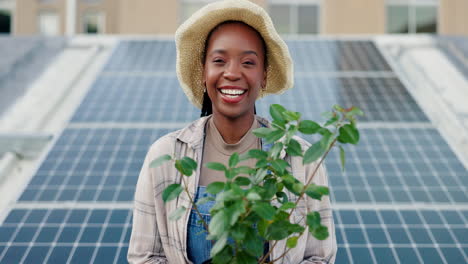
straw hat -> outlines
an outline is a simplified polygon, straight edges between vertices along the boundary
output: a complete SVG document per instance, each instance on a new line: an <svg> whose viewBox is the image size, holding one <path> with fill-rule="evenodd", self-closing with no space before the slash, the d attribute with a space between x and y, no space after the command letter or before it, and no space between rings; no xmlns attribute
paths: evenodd
<svg viewBox="0 0 468 264"><path fill-rule="evenodd" d="M190 101L199 108L202 108L204 90L203 79L203 70L202 57L205 47L205 42L209 33L214 27L223 22L228 20L241 21L249 25L258 31L263 38L265 42L267 50L267 79L265 90L260 92L259 97L262 97L268 94L278 94L282 93L293 86L293 66L289 51L287 46L276 31L270 17L263 8L246 0L226 0L208 4L196 12L179 27L175 34L176 47L177 51L176 68L178 79L185 93Z"/></svg>

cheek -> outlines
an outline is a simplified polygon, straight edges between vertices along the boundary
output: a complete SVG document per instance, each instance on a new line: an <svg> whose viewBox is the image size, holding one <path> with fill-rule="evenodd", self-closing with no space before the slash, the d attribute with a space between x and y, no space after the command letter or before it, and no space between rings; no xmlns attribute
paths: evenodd
<svg viewBox="0 0 468 264"><path fill-rule="evenodd" d="M206 83L207 87L216 84L216 82L218 78L217 76L219 75L214 69L207 67L204 71L204 79Z"/></svg>

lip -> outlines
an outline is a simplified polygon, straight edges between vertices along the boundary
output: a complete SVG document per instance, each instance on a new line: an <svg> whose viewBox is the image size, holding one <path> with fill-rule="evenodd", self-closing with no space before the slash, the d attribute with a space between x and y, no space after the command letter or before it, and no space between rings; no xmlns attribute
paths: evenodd
<svg viewBox="0 0 468 264"><path fill-rule="evenodd" d="M217 89L220 95L222 100L226 103L234 104L239 102L245 97L248 92L248 90L238 86L222 86ZM230 89L241 90L245 90L246 92L244 94L237 96L233 98L229 97L221 92L221 89Z"/></svg>

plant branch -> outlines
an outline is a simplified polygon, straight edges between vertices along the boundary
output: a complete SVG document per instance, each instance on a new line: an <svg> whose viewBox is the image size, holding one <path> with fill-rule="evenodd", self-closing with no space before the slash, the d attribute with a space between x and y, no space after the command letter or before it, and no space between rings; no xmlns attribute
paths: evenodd
<svg viewBox="0 0 468 264"><path fill-rule="evenodd" d="M188 192L188 187L186 182L184 178L185 176L182 175L182 180L184 185L184 189L187 194L191 204L192 204L193 208L201 220L207 232L209 233L209 231L208 226L198 209L196 204L194 203L189 191Z"/></svg>
<svg viewBox="0 0 468 264"><path fill-rule="evenodd" d="M270 249L269 247L269 251L261 258L259 262L260 264L264 263L264 262L269 255L270 257L271 252L272 254L273 249L276 245L278 242L278 240L276 240L273 244L273 245Z"/></svg>
<svg viewBox="0 0 468 264"><path fill-rule="evenodd" d="M330 145L328 149L322 157L318 164L315 168L313 172L311 177L308 180L296 201L295 202L296 207L292 208L288 215L288 219L289 219L291 215L297 207L298 203L299 203L300 199L302 199L305 193L305 190L312 180L319 168L322 164L329 153L336 142L338 138L335 138ZM262 258L260 263L264 263L264 262L266 258L272 251L277 244L278 241L275 241L275 242L266 255Z"/></svg>

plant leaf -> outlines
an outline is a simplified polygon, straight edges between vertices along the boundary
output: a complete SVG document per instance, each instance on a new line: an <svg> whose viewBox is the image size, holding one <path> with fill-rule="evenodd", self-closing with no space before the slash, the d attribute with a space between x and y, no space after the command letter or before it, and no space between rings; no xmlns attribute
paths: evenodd
<svg viewBox="0 0 468 264"><path fill-rule="evenodd" d="M280 174L284 174L286 167L290 167L290 165L285 161L281 159L277 159L272 161L271 161L270 165L272 166L274 170L275 170Z"/></svg>
<svg viewBox="0 0 468 264"><path fill-rule="evenodd" d="M229 160L229 167L232 168L236 166L239 162L239 154L236 152L234 152L231 156Z"/></svg>
<svg viewBox="0 0 468 264"><path fill-rule="evenodd" d="M322 225L316 228L317 229L310 230L311 233L316 239L321 240L325 240L329 235L328 228L325 226Z"/></svg>
<svg viewBox="0 0 468 264"><path fill-rule="evenodd" d="M319 124L313 121L308 120L304 120L299 123L299 125L298 129L301 133L306 134L314 134L318 132L321 127Z"/></svg>
<svg viewBox="0 0 468 264"><path fill-rule="evenodd" d="M268 153L265 151L258 149L252 149L248 151L248 155L252 158L261 159L266 159L268 157Z"/></svg>
<svg viewBox="0 0 468 264"><path fill-rule="evenodd" d="M266 159L260 159L262 160L258 160L255 166L255 168L264 168L268 166L268 163Z"/></svg>
<svg viewBox="0 0 468 264"><path fill-rule="evenodd" d="M258 169L256 174L255 175L252 180L251 180L254 185L259 184L264 178L267 174L267 170L263 168L259 169Z"/></svg>
<svg viewBox="0 0 468 264"><path fill-rule="evenodd" d="M303 162L303 164L307 164L317 160L319 158L324 154L326 150L323 145L321 141L319 141L315 143L310 147L308 148L304 155Z"/></svg>
<svg viewBox="0 0 468 264"><path fill-rule="evenodd" d="M344 112L345 111L340 105L336 104L334 106L333 104L333 109L334 109L340 112Z"/></svg>
<svg viewBox="0 0 468 264"><path fill-rule="evenodd" d="M218 237L226 231L228 227L228 223L230 222L227 215L226 214L226 210L221 210L217 212L217 213L213 215L211 220L209 224L209 229L210 235L213 235L214 237Z"/></svg>
<svg viewBox="0 0 468 264"><path fill-rule="evenodd" d="M286 111L283 112L283 116L289 121L296 121L300 119L301 115L299 112L295 112L286 110Z"/></svg>
<svg viewBox="0 0 468 264"><path fill-rule="evenodd" d="M283 204L288 202L288 195L287 197L286 193L282 192L278 192L277 191L276 196L281 204L282 202Z"/></svg>
<svg viewBox="0 0 468 264"><path fill-rule="evenodd" d="M253 255L258 257L262 255L263 254L264 246L264 241L256 234L258 233L253 230L249 230L251 231L246 233L246 238L244 242L246 251ZM254 262L252 263L258 263L256 262L254 257ZM247 263L245 262L238 262L241 263Z"/></svg>
<svg viewBox="0 0 468 264"><path fill-rule="evenodd" d="M340 152L340 159L342 170L343 173L345 169L345 152L342 146L339 146Z"/></svg>
<svg viewBox="0 0 468 264"><path fill-rule="evenodd" d="M272 223L267 227L266 234L266 238L269 240L281 240L285 238L289 235L289 231L284 227L289 225L289 221L284 220L280 220Z"/></svg>
<svg viewBox="0 0 468 264"><path fill-rule="evenodd" d="M285 123L285 120L283 114L286 110L284 107L278 104L272 104L270 107L269 111L271 116L272 116L273 120L277 122L278 123Z"/></svg>
<svg viewBox="0 0 468 264"><path fill-rule="evenodd" d="M172 159L173 158L169 155L165 155L161 156L152 161L149 166L150 168L154 168L158 167L163 164L163 163Z"/></svg>
<svg viewBox="0 0 468 264"><path fill-rule="evenodd" d="M206 187L206 191L211 194L216 194L223 190L225 186L225 183L223 182L212 182Z"/></svg>
<svg viewBox="0 0 468 264"><path fill-rule="evenodd" d="M351 114L353 116L357 115L361 116L365 115L364 114L362 110L355 106L354 106L349 109L347 109L348 114Z"/></svg>
<svg viewBox="0 0 468 264"><path fill-rule="evenodd" d="M259 202L255 204L254 204L252 208L252 210L264 219L268 220L272 220L276 212L276 210L273 206L268 203L263 202Z"/></svg>
<svg viewBox="0 0 468 264"><path fill-rule="evenodd" d="M176 160L174 165L177 170L183 175L187 176L191 176L192 174L192 172L191 168L188 164L184 163L180 160Z"/></svg>
<svg viewBox="0 0 468 264"><path fill-rule="evenodd" d="M227 217L229 225L232 226L236 223L241 214L243 214L246 210L243 204L243 200L238 200L231 205L232 206L227 207Z"/></svg>
<svg viewBox="0 0 468 264"><path fill-rule="evenodd" d="M182 164L193 171L196 170L197 166L197 162L192 159L188 157L183 157L181 160Z"/></svg>
<svg viewBox="0 0 468 264"><path fill-rule="evenodd" d="M212 263L216 264L219 263L232 263L231 261L233 257L232 254L233 250L231 246L228 243L221 251L214 256L212 258ZM205 262L208 263L210 262Z"/></svg>
<svg viewBox="0 0 468 264"><path fill-rule="evenodd" d="M251 183L249 178L243 177L236 177L234 181L234 183L235 183L240 186L246 186L250 184Z"/></svg>
<svg viewBox="0 0 468 264"><path fill-rule="evenodd" d="M346 143L357 144L359 140L359 132L355 127L350 124L347 124L339 128L339 135L337 139L338 141L342 143Z"/></svg>
<svg viewBox="0 0 468 264"><path fill-rule="evenodd" d="M317 185L313 184L311 184L306 188L305 192L308 196L312 198L320 201L323 195L327 195L329 194L329 190L328 187L324 186Z"/></svg>
<svg viewBox="0 0 468 264"><path fill-rule="evenodd" d="M265 127L263 127L255 129L252 131L254 135L260 138L266 138L268 135L274 131L274 129Z"/></svg>
<svg viewBox="0 0 468 264"><path fill-rule="evenodd" d="M223 250L223 249L226 245L228 237L228 232L225 232L216 242L213 246L210 252L210 255L212 258L217 254ZM210 230L211 232L211 227Z"/></svg>
<svg viewBox="0 0 468 264"><path fill-rule="evenodd" d="M293 202L287 202L283 204L282 205L279 209L282 210L286 210L291 209L296 207L296 204Z"/></svg>
<svg viewBox="0 0 468 264"><path fill-rule="evenodd" d="M182 186L179 184L172 184L170 185L164 189L162 196L163 201L166 202L170 201L178 197L179 195L183 190Z"/></svg>
<svg viewBox="0 0 468 264"><path fill-rule="evenodd" d="M255 171L256 170L247 166L240 166L238 167L233 169L233 172L234 170L235 174L239 174L250 175L254 173Z"/></svg>
<svg viewBox="0 0 468 264"><path fill-rule="evenodd" d="M338 117L335 113L334 116L332 118L328 119L326 123L325 122L324 127L328 126L335 123L339 120L339 115Z"/></svg>
<svg viewBox="0 0 468 264"><path fill-rule="evenodd" d="M319 213L315 211L316 212L311 212L307 214L306 220L306 224L307 224L310 230L313 230L319 227L320 225L321 217Z"/></svg>
<svg viewBox="0 0 468 264"><path fill-rule="evenodd" d="M198 200L196 204L197 206L202 205L210 201L214 201L215 199L214 197L210 196L205 196Z"/></svg>
<svg viewBox="0 0 468 264"><path fill-rule="evenodd" d="M246 198L248 198L246 199L250 201L254 201L261 200L262 199L260 195L256 192L252 191L248 193Z"/></svg>
<svg viewBox="0 0 468 264"><path fill-rule="evenodd" d="M287 239L286 245L288 248L292 248L296 247L298 238L298 236L293 236L295 237L291 237Z"/></svg>
<svg viewBox="0 0 468 264"><path fill-rule="evenodd" d="M271 143L276 141L280 139L284 136L285 132L284 130L276 130L271 133L265 138L266 142L267 143Z"/></svg>
<svg viewBox="0 0 468 264"><path fill-rule="evenodd" d="M169 215L169 220L171 221L175 221L179 219L180 219L180 217L185 213L183 212L187 212L185 211L188 209L183 206L179 207L175 210Z"/></svg>
<svg viewBox="0 0 468 264"><path fill-rule="evenodd" d="M276 158L277 158L283 149L283 144L280 142L276 142L273 146L269 151L271 157Z"/></svg>
<svg viewBox="0 0 468 264"><path fill-rule="evenodd" d="M277 181L275 178L271 178L263 182L263 187L264 193L263 191L262 197L267 200L271 200L277 191L277 185L276 187Z"/></svg>
<svg viewBox="0 0 468 264"><path fill-rule="evenodd" d="M286 152L291 156L302 156L302 149L300 144L297 140L293 139L290 139L289 143L287 145Z"/></svg>
<svg viewBox="0 0 468 264"><path fill-rule="evenodd" d="M206 167L213 170L221 171L225 171L228 169L223 164L216 162L207 162L209 163L205 163L205 167Z"/></svg>

